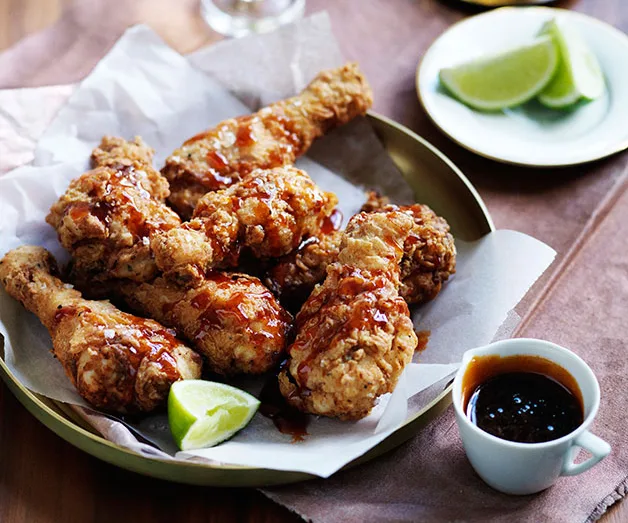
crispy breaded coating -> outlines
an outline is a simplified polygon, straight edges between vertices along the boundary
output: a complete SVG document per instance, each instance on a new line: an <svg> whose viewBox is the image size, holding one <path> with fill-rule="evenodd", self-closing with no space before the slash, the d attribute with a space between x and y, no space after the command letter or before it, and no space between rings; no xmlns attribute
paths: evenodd
<svg viewBox="0 0 628 523"><path fill-rule="evenodd" d="M169 193L167 181L148 164L141 163L136 159L147 158L153 153L138 138L133 144L118 138L105 137L101 145L93 154L95 161L107 164L89 171L71 182L66 192L52 207L46 221L57 230L61 243L73 256L72 279L78 283L82 282L87 286L115 279L126 278L136 281L146 281L155 277L158 273L150 248L149 238L157 231L166 231L181 224L180 218L162 202Z"/></svg>
<svg viewBox="0 0 628 523"><path fill-rule="evenodd" d="M268 287L279 299L282 304L290 311L298 311L311 293L316 285L325 279L327 267L337 259L343 235L342 231L335 230L329 233L311 237L304 241L298 249L280 258L276 262L267 272L263 280Z"/></svg>
<svg viewBox="0 0 628 523"><path fill-rule="evenodd" d="M267 169L292 163L308 150L314 140L334 128L346 123L357 116L364 114L372 104L372 92L356 63L349 63L340 68L323 71L297 96L271 104L254 114L228 120L211 129L189 139L167 159L162 173L169 181L172 192L168 203L185 219L190 218L198 201L203 194L224 188L238 181L257 168Z"/></svg>
<svg viewBox="0 0 628 523"><path fill-rule="evenodd" d="M149 411L165 404L171 384L178 380L199 378L201 373L201 358L173 336L173 332L156 322L122 312L106 301L91 301L83 299L80 293L56 278L57 270L56 263L51 254L41 247L23 246L8 253L0 262L0 280L8 293L23 304L28 310L36 314L48 330L52 338L53 352L81 396L95 407L114 412Z"/></svg>
<svg viewBox="0 0 628 523"><path fill-rule="evenodd" d="M362 212L386 212L398 209L414 218L414 226L404 245L404 255L401 261L401 283L400 294L408 304L420 304L435 298L440 291L444 282L455 272L456 252L453 236L449 233L449 226L444 218L437 216L427 205L419 204L398 207L390 204L387 198L383 198L372 192L362 208ZM308 239L295 251L279 259L276 264L269 269L264 280L289 310L297 310L318 283L324 280L326 267L336 260L339 251L342 234L336 230L331 233Z"/></svg>
<svg viewBox="0 0 628 523"><path fill-rule="evenodd" d="M256 278L241 274L226 274L215 272L206 276L200 285L191 289L185 289L159 277L154 282L139 284L129 283L122 286L122 292L127 302L133 309L150 316L175 329L188 340L195 349L206 357L209 369L221 375L248 374L261 374L275 367L284 354L292 318L278 303L270 291Z"/></svg>
<svg viewBox="0 0 628 523"><path fill-rule="evenodd" d="M367 199L361 208L361 212L375 212L385 210L389 206L393 205L390 200L387 196L382 195L376 191L370 190L366 192Z"/></svg>
<svg viewBox="0 0 628 523"><path fill-rule="evenodd" d="M411 360L417 344L417 339L406 302L399 296L399 262L403 254L403 245L413 225L413 218L402 212L394 211L383 213L360 213L351 219L344 234L338 259L328 268L326 280L313 291L296 318L296 339L288 349L289 358L279 375L279 385L282 394L290 404L305 412L348 420L360 419L367 415L376 403L378 397L393 390L403 369Z"/></svg>
<svg viewBox="0 0 628 523"><path fill-rule="evenodd" d="M258 279L241 275L224 276L218 273L197 273L195 290L187 290L161 278L150 247L150 238L160 230L179 231L180 218L160 200L151 196L150 180L167 188L167 181L153 170L147 170L147 176L136 178L136 168L145 168L134 159L129 167L125 166L125 155L137 152L136 146L119 139L106 138L93 156L102 159L106 156L114 167L100 167L109 178L104 177L98 169L84 175L74 182L58 206L63 210L64 221L59 228L60 234L67 233L75 220L73 214L82 197L88 197L87 218L98 218L99 234L84 235L77 246L69 242L74 260L73 281L91 293L99 292L109 296L122 297L137 311L159 320L189 339L192 346L207 357L213 371L223 374L261 373L274 366L285 348L291 318ZM120 262L125 262L128 268L120 267ZM88 257L92 252L102 256Z"/></svg>
<svg viewBox="0 0 628 523"><path fill-rule="evenodd" d="M130 166L136 164L140 164L146 166L152 166L154 151L151 147L144 143L140 136L136 136L131 142L118 137L105 135L102 139L100 145L92 151L91 159L93 167L102 167L107 166L111 167ZM162 194L153 194L154 197L164 200L169 194L167 183L161 183Z"/></svg>
<svg viewBox="0 0 628 523"><path fill-rule="evenodd" d="M192 284L201 280L207 269L233 267L238 264L241 253L245 250L257 258L279 257L296 249L304 237L319 234L325 221L332 213L338 198L332 193L323 192L304 172L292 166L284 166L272 169L254 171L252 176L225 189L208 193L198 202L193 219L180 227L155 236L152 240L151 245L157 265L165 276L181 284Z"/></svg>
<svg viewBox="0 0 628 523"><path fill-rule="evenodd" d="M389 212L395 210L403 212L411 216L414 221L414 226L404 245L404 255L400 264L401 272L401 282L400 293L408 304L420 304L434 299L440 291L444 282L455 272L456 260L456 250L453 236L451 235L449 225L445 219L439 216L426 205L422 204L416 204L405 206L397 206L389 203L388 199L380 196L374 192L370 192L363 209L368 212Z"/></svg>

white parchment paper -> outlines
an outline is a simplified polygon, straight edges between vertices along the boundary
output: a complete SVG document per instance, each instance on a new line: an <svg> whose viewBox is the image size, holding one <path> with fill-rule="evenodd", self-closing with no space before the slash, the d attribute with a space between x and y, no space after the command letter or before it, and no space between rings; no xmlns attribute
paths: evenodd
<svg viewBox="0 0 628 523"><path fill-rule="evenodd" d="M130 29L89 76L71 94L37 144L32 165L16 169L0 178L0 254L25 243L47 246L62 262L68 259L44 219L51 204L64 192L70 180L87 169L89 154L104 134L117 134L129 138L139 133L156 151L156 165L188 137L226 118L255 110L261 104L298 92L319 70L343 63L325 15L318 15L270 34L225 42L184 58L169 48L145 26ZM5 361L21 382L34 391L76 405L76 409L108 439L137 452L166 459L198 459L312 473L326 477L377 444L425 405L430 398L407 402L410 397L453 374L464 350L490 342L502 328L509 313L553 259L555 251L533 238L511 231L498 231L474 243L457 242L459 253L457 273L435 301L412 312L416 328L432 331L427 349L418 356L421 363L409 365L393 395L385 395L369 417L354 423L313 417L308 428L309 435L303 442L293 443L291 437L279 433L269 419L257 414L249 426L231 440L211 449L176 454L163 413L127 425L87 409L50 352L50 338L38 320L0 290L0 333L5 337ZM360 119L320 140L310 155L297 163L323 188L338 193L344 216L355 214L364 200L364 187L377 188L401 204L412 200L412 193L364 119ZM241 379L234 384L257 394L263 381L258 379ZM12 106L11 117L19 121L19 108L33 115L21 92L22 102ZM156 445L161 451L135 439L134 432ZM7 147L28 157L27 146ZM31 137L42 133L33 123ZM67 97L68 87L58 96Z"/></svg>

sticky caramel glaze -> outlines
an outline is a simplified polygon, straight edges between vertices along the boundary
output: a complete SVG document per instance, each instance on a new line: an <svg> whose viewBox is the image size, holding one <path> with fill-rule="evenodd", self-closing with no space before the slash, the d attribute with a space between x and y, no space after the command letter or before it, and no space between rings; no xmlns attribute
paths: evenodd
<svg viewBox="0 0 628 523"><path fill-rule="evenodd" d="M153 220L153 216L143 214L139 209L138 199L151 199L150 193L142 188L136 173L136 169L132 166L122 166L117 169L111 169L107 182L101 185L94 185L87 194L89 201L70 202L65 209L65 215L71 217L74 221L78 221L90 215L95 216L104 226L109 227L112 221L112 214L117 211L120 205L125 206L125 215L122 222L124 226L133 237L133 241L140 241L156 231L167 229L169 224Z"/></svg>
<svg viewBox="0 0 628 523"><path fill-rule="evenodd" d="M118 344L121 338L121 332L138 340L136 345L127 347L126 355L129 365L128 369L130 380L136 376L141 363L144 358L149 358L161 373L162 371L171 382L181 378L174 359L170 354L180 343L176 339L174 330L164 328L152 321L125 313L120 313L115 322L106 321L86 305L73 306L64 306L59 304L54 317L56 324L55 328L62 328L62 323L69 320L73 321L80 318L80 321L87 323L98 330L111 331L104 334L104 345L111 346ZM127 397L123 399L125 403L132 403L133 390L127 390Z"/></svg>
<svg viewBox="0 0 628 523"><path fill-rule="evenodd" d="M22 247L7 254L0 264L0 278L8 293L37 315L48 329L52 338L53 351L81 396L95 407L117 412L142 411L153 410L164 403L171 384L179 379L200 377L201 358L176 339L173 332L154 321L141 318L122 312L106 301L91 301L83 299L78 291L68 287L56 277L56 264L48 252L38 247Z"/></svg>
<svg viewBox="0 0 628 523"><path fill-rule="evenodd" d="M396 211L403 212L413 218L414 225L404 244L404 254L400 263L401 271L401 282L400 293L409 305L420 304L435 298L440 291L444 282L455 272L456 254L455 244L446 221L438 216L425 205L417 204L400 207L389 204L386 200L371 193L367 202L363 207L364 212L387 212ZM286 307L290 310L298 310L317 284L324 280L327 266L336 260L339 251L342 235L333 230L329 233L320 235L316 238L308 238L300 245L298 250L277 260L276 264L268 270L265 281ZM322 226L323 231L329 230L331 219Z"/></svg>
<svg viewBox="0 0 628 523"><path fill-rule="evenodd" d="M570 391L558 382L543 374L527 372L516 372L497 375L480 384L469 400L466 414L471 422L483 430L499 438L522 443L539 443L558 439L574 431L583 421L583 407Z"/></svg>
<svg viewBox="0 0 628 523"><path fill-rule="evenodd" d="M161 270L166 278L186 286L192 286L202 279L205 272L211 269L224 269L237 266L243 253L262 260L279 257L295 250L304 237L318 234L327 217L331 215L337 202L336 194L321 191L306 173L292 166L285 166L263 171L258 169L248 178L228 188L206 194L199 201L194 213L193 219L179 227L153 237L151 247L157 267Z"/></svg>
<svg viewBox="0 0 628 523"><path fill-rule="evenodd" d="M72 181L66 192L52 207L46 221L57 230L61 243L73 256L71 279L90 296L95 296L93 283L118 278L127 278L139 281L149 280L156 276L157 268L153 260L149 245L149 237L159 231L165 231L180 225L180 218L159 199L167 192L167 183L156 171L141 166L120 164L116 167L109 166L97 168Z"/></svg>
<svg viewBox="0 0 628 523"><path fill-rule="evenodd" d="M287 167L263 171L256 171L249 177L222 193L209 194L198 202L190 226L198 227L197 220L203 223L206 235L218 256L231 260L230 267L239 260L239 252L245 245L258 258L281 256L296 249L307 234L317 233L324 227L333 228L338 218L332 206L338 201L335 195L321 191L305 172L293 167ZM238 223L237 231L231 228L225 235L225 225L231 226L231 222L216 218L222 213L229 213ZM215 238L229 236L230 242L219 245ZM264 230L260 236L258 228ZM237 238L232 237L235 231Z"/></svg>
<svg viewBox="0 0 628 523"><path fill-rule="evenodd" d="M322 235L308 237L303 240L296 250L275 260L274 264L267 270L264 280L265 284L269 287L287 310L297 313L316 285L324 280L326 273L327 266L336 260L340 247L341 235L339 231L342 221L342 213L336 209L330 216L325 219L321 228Z"/></svg>
<svg viewBox="0 0 628 523"><path fill-rule="evenodd" d="M330 215L325 218L321 227L320 232L323 234L330 234L335 231L339 230L342 223L343 217L342 213L339 209L335 209Z"/></svg>
<svg viewBox="0 0 628 523"><path fill-rule="evenodd" d="M364 272L354 268L339 276L339 284L335 292L329 295L318 295L308 302L312 313L298 314L296 320L296 327L299 337L290 348L291 353L299 353L308 355L299 362L297 374L301 383L307 382L313 361L317 359L335 339L344 339L353 332L374 332L377 328L385 330L389 323L389 316L409 315L407 304L401 299L387 300L382 291L390 282L391 276L383 271L375 272ZM351 314L344 322L335 324L312 322L313 312L324 317L327 313L328 303L334 308L341 306L345 306L351 309Z"/></svg>
<svg viewBox="0 0 628 523"><path fill-rule="evenodd" d="M167 161L162 173L170 181L172 193L169 203L185 218L190 218L198 200L204 193L225 188L241 180L255 169L266 169L293 163L304 149L304 143L288 118L281 111L275 112L266 110L256 114L244 116L223 122L216 128L200 133L186 141ZM192 189L197 195L194 199L194 205L177 198L178 194ZM180 158L188 159L188 164L196 158L194 163L195 169L181 169ZM262 154L254 153L257 148L264 150Z"/></svg>
<svg viewBox="0 0 628 523"><path fill-rule="evenodd" d="M523 372L527 372L541 374L549 377L561 384L571 392L583 406L583 397L576 380L567 370L550 360L539 356L519 355L503 357L496 355L475 357L471 360L463 377L462 386L462 404L466 412L469 399L480 384L500 374Z"/></svg>
<svg viewBox="0 0 628 523"><path fill-rule="evenodd" d="M523 443L538 443L559 438L573 431L582 423L584 410L582 393L575 378L565 369L552 361L538 356L518 355L502 357L498 355L473 357L462 379L462 402L464 411L471 421L481 429L500 438Z"/></svg>
<svg viewBox="0 0 628 523"><path fill-rule="evenodd" d="M360 419L369 413L380 395L393 390L404 367L411 359L417 344L407 304L399 295L399 262L403 252L403 243L412 224L411 218L402 213L362 214L352 217L344 236L338 260L329 267L325 281L314 290L296 317L296 341L288 348L289 358L286 367L279 375L280 390L289 403L302 411L344 419Z"/></svg>
<svg viewBox="0 0 628 523"><path fill-rule="evenodd" d="M314 140L329 130L345 123L357 116L365 113L372 103L372 94L366 81L355 64L348 64L343 67L320 73L300 95L274 103L254 114L228 120L209 130L190 138L168 158L162 172L170 182L172 193L168 202L186 219L190 217L198 200L204 193L224 188L240 180L257 168L266 169L292 163L309 148Z"/></svg>
<svg viewBox="0 0 628 523"><path fill-rule="evenodd" d="M256 278L241 274L225 274L218 272L210 272L198 287L184 289L160 277L152 283L124 285L122 291L128 304L134 309L155 318L174 329L188 340L197 351L206 357L211 371L224 375L263 373L275 367L283 356L291 325L291 316L279 305L270 291Z"/></svg>

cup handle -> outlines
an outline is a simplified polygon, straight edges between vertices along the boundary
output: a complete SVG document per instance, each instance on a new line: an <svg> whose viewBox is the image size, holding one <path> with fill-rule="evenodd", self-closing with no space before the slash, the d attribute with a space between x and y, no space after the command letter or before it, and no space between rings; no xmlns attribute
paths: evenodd
<svg viewBox="0 0 628 523"><path fill-rule="evenodd" d="M567 452L563 464L561 475L566 476L570 476L577 475L588 470L604 458L610 453L611 449L610 445L600 438L588 431L585 431L573 440L572 445ZM592 454L590 458L583 462L576 464L572 461L577 456L579 448L583 448Z"/></svg>

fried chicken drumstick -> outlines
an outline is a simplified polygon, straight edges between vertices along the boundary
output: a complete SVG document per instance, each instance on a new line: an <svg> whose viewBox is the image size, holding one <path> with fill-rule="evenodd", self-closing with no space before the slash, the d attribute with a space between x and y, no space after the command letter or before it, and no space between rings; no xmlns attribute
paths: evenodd
<svg viewBox="0 0 628 523"><path fill-rule="evenodd" d="M338 198L332 193L326 193L319 189L306 173L292 166L285 166L267 170L255 170L250 177L223 190L208 193L199 200L192 220L154 237L151 243L157 265L167 277L182 284L198 281L207 270L216 267L222 268L236 266L245 247L255 258L268 258L281 256L296 249L304 237L319 234L324 223L332 213Z"/></svg>
<svg viewBox="0 0 628 523"><path fill-rule="evenodd" d="M180 225L180 217L163 203L169 192L167 181L150 166L153 151L137 137L131 142L112 137L104 137L100 146L91 155L96 168L73 180L66 192L52 207L46 220L58 233L61 244L71 253L73 260L71 279L85 287L115 279L130 279L136 281L147 281L157 276L158 272L150 248L149 238L157 231L165 231Z"/></svg>
<svg viewBox="0 0 628 523"><path fill-rule="evenodd" d="M223 275L219 273L198 273L194 289L185 289L161 277L150 247L150 240L159 228L149 227L161 216L169 216L167 225L158 230L172 229L181 225L179 217L162 202L163 193L149 192L135 173L141 168L167 191L167 182L144 163L151 155L141 154L139 140L128 142L118 138L105 137L93 154L94 161L105 165L87 173L72 183L69 190L53 208L49 222L58 227L60 238L74 232L80 239L78 245L70 250L73 257L73 281L83 290L94 293L94 282L104 282L105 292L116 297L122 296L135 310L161 321L188 339L192 347L207 358L211 370L221 374L260 373L272 368L285 350L291 318L258 279L241 275ZM72 213L88 197L85 221L72 219ZM97 224L100 234L89 235L90 228L75 225ZM105 252L107 263L101 263L92 253ZM130 268L119 268L118 259L124 259ZM137 223L144 224L139 235L136 231ZM102 169L107 170L104 184ZM107 213L98 211L104 207Z"/></svg>
<svg viewBox="0 0 628 523"><path fill-rule="evenodd" d="M162 278L143 284L127 283L121 287L126 302L135 310L150 316L168 326L174 327L183 337L187 338L198 352L204 355L211 370L222 375L249 374L260 374L275 368L284 354L292 318L278 303L270 291L256 278L241 274L225 274L214 272L207 275L198 286L186 290Z"/></svg>
<svg viewBox="0 0 628 523"><path fill-rule="evenodd" d="M322 72L297 96L271 104L254 114L224 121L216 127L189 139L167 159L162 174L169 180L172 193L168 200L171 206L185 219L189 219L200 197L207 192L224 188L238 181L255 169L260 168L267 169L292 163L308 150L314 140L334 128L346 123L357 116L364 114L372 104L372 92L356 63L349 63L342 67Z"/></svg>
<svg viewBox="0 0 628 523"><path fill-rule="evenodd" d="M122 312L106 301L91 301L83 299L80 293L62 282L56 275L58 271L52 255L41 247L23 246L8 253L0 262L0 279L8 294L18 300L30 311L36 314L52 336L53 352L81 396L95 407L114 412L150 411L165 403L171 384L178 380L199 378L201 373L201 357L175 338L173 333L154 321L141 318Z"/></svg>
<svg viewBox="0 0 628 523"><path fill-rule="evenodd" d="M404 212L394 211L382 213L360 213L351 219L344 234L337 261L328 267L326 279L310 296L296 318L296 339L288 350L289 358L279 375L280 390L288 403L305 412L348 420L361 419L370 412L380 395L393 390L404 367L411 361L417 342L407 304L399 295L400 278L399 263L402 257L404 243L413 226L413 219Z"/></svg>
<svg viewBox="0 0 628 523"><path fill-rule="evenodd" d="M401 262L401 281L400 294L408 304L419 304L431 300L437 296L443 284L455 271L456 252L453 237L450 233L447 221L434 213L427 205L419 204L398 207L390 204L387 199L371 192L362 210L366 212L388 212L396 210L412 216L414 223L411 232L404 244L404 253ZM327 266L337 259L342 239L342 232L336 230L308 240L297 250L281 258L267 273L265 283L280 299L283 304L292 310L297 310L316 285L325 279Z"/></svg>

